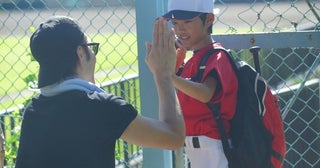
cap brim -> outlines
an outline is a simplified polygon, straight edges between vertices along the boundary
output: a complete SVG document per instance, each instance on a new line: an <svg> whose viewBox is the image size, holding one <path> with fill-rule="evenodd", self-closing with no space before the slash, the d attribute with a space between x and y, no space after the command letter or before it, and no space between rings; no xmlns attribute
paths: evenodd
<svg viewBox="0 0 320 168"><path fill-rule="evenodd" d="M175 19L182 20L191 19L200 15L201 14L203 13L199 12L187 11L181 10L173 10L163 15L163 18L170 19Z"/></svg>

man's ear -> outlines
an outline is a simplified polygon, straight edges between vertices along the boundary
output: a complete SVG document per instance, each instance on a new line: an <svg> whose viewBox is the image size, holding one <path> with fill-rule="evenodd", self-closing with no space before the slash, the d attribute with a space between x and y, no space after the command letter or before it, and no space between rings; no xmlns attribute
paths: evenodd
<svg viewBox="0 0 320 168"><path fill-rule="evenodd" d="M85 55L83 47L79 46L78 45L76 53L79 60L80 61L85 58Z"/></svg>

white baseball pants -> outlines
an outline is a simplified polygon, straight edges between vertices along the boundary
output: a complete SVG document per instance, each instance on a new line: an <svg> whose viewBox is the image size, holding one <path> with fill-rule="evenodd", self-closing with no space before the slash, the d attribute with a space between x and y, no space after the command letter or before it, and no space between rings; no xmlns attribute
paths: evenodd
<svg viewBox="0 0 320 168"><path fill-rule="evenodd" d="M189 160L190 160L191 164L191 168L228 168L228 162L223 150L221 140L213 139L206 136L187 136L185 140L185 151Z"/></svg>

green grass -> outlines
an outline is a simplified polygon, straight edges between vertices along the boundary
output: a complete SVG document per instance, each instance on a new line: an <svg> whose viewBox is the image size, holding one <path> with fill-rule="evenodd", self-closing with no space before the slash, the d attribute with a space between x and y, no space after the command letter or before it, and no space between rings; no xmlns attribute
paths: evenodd
<svg viewBox="0 0 320 168"><path fill-rule="evenodd" d="M30 75L37 75L39 66L37 62L33 61L30 54L29 43L29 37L27 36L20 37L14 36L7 37L0 37L0 93L1 97L10 94L17 94L24 90L28 89L28 84L23 80ZM107 72L112 69L130 66L137 63L137 52L136 35L132 33L128 33L124 34L111 34L89 35L93 42L100 42L100 48L97 57L96 73L103 71ZM137 73L137 66L135 66L126 71L118 70L111 74L102 74L96 77L97 82L101 82L112 79L122 77L128 74ZM0 110L21 104L29 97L18 96L18 98L13 98L13 100L1 100Z"/></svg>
<svg viewBox="0 0 320 168"><path fill-rule="evenodd" d="M31 62L29 56L27 56L28 52L27 45L28 47L28 39L23 37L19 38L10 36L4 39L1 39L0 48L1 53L0 58L0 84L1 88L0 91L0 95L2 95L13 92L26 86L24 81L21 78L26 76L29 73L34 73L36 68Z"/></svg>

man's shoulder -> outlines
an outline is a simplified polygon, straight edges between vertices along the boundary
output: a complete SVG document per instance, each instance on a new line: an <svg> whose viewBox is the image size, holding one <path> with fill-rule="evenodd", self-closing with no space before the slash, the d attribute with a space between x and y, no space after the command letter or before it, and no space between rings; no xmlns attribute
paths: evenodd
<svg viewBox="0 0 320 168"><path fill-rule="evenodd" d="M102 92L102 93L97 92L93 92L91 93L87 93L88 98L92 99L101 100L114 101L119 100L117 99L123 100L122 98L111 93Z"/></svg>
<svg viewBox="0 0 320 168"><path fill-rule="evenodd" d="M34 101L45 102L84 102L110 102L118 100L116 99L120 99L122 98L113 94L103 92L101 93L95 91L88 93L84 91L78 90L71 90L62 93L58 95L52 96L47 97L40 94L40 95L33 98Z"/></svg>

